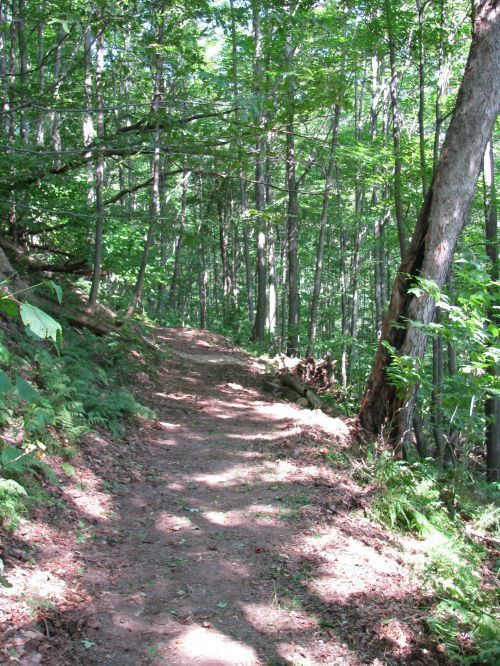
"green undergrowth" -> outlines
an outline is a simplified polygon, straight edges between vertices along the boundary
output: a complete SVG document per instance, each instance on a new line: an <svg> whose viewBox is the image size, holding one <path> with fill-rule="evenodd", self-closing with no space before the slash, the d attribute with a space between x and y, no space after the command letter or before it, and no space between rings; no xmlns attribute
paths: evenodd
<svg viewBox="0 0 500 666"><path fill-rule="evenodd" d="M47 457L53 454L68 459L77 455L79 438L96 428L107 430L115 438L122 436L127 420L131 417L154 417L153 412L138 401L130 389L138 371L154 373L159 361L160 352L148 346L136 331L133 346L128 335L114 334L98 337L88 332L64 327L64 344L58 349L49 342L29 338L16 322L10 322L0 330L0 524L13 530L31 502L39 500L40 481L45 478L54 483L57 479L47 463Z"/></svg>
<svg viewBox="0 0 500 666"><path fill-rule="evenodd" d="M500 488L499 484L487 484L471 477L469 472L460 468L449 470L438 469L431 461L416 462L396 461L388 451L377 455L372 451L353 473L358 482L374 484L378 488L371 509L379 520L393 530L410 533L421 539L425 556L425 563L419 573L424 591L430 594L436 601L426 622L439 643L445 646L447 655L452 663L465 664L496 664L500 662L500 644L498 630L498 572L500 562L495 559L493 544L498 542L500 527ZM329 459L335 464L336 456Z"/></svg>

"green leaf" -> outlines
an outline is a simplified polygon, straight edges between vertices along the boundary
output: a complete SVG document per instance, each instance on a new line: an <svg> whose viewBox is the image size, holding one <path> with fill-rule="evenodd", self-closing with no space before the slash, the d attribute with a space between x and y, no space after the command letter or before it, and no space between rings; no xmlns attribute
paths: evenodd
<svg viewBox="0 0 500 666"><path fill-rule="evenodd" d="M224 601L220 601L217 603L217 607L223 609L227 607L228 606L228 602Z"/></svg>
<svg viewBox="0 0 500 666"><path fill-rule="evenodd" d="M13 317L17 316L18 312L18 303L11 297L3 293L0 293L0 312L3 312L9 316Z"/></svg>
<svg viewBox="0 0 500 666"><path fill-rule="evenodd" d="M0 344L0 361L2 361L5 363L9 363L11 358L10 352L9 351L7 347L1 343Z"/></svg>
<svg viewBox="0 0 500 666"><path fill-rule="evenodd" d="M60 305L62 302L63 291L61 287L52 280L47 280L47 282L46 283L56 296L59 303Z"/></svg>
<svg viewBox="0 0 500 666"><path fill-rule="evenodd" d="M21 399L28 403L31 403L39 401L41 397L39 393L25 380L21 377L16 377L16 387L19 395Z"/></svg>
<svg viewBox="0 0 500 666"><path fill-rule="evenodd" d="M33 305L26 303L22 303L20 310L21 318L23 322L32 333L39 338L43 339L50 338L57 344L59 338L62 334L62 329L59 323L54 320L51 316Z"/></svg>
<svg viewBox="0 0 500 666"><path fill-rule="evenodd" d="M26 470L26 464L30 464L32 462L23 451L14 447L5 447L0 454L0 464L4 467L8 467L10 471L20 473Z"/></svg>
<svg viewBox="0 0 500 666"><path fill-rule="evenodd" d="M85 639L84 638L81 642L86 649L91 649L89 648L95 647L96 643L92 641Z"/></svg>
<svg viewBox="0 0 500 666"><path fill-rule="evenodd" d="M8 376L2 371L0 371L0 395L12 391L13 387L11 382Z"/></svg>

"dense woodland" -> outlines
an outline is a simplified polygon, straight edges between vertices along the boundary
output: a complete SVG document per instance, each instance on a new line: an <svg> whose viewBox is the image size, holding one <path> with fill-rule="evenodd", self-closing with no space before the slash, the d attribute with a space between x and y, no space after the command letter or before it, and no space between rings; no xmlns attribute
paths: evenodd
<svg viewBox="0 0 500 666"><path fill-rule="evenodd" d="M0 426L0 519L15 511L5 498L24 491L7 484L32 470L57 431L72 445L89 427L108 427L118 437L124 415L141 412L141 405L122 386L120 350L135 346L139 326L189 327L221 333L264 360L294 357L313 372L327 366L330 380L317 403L355 417L360 440L407 466L391 468L401 486L391 488L386 466L380 478L389 487L385 509L389 524L422 531L429 528L430 510L446 512L434 524L451 535L448 547L464 559L453 575L465 609L460 620L492 636L493 603L483 595L472 569L485 555L461 545L454 516L471 517L460 507L458 485L480 495L479 503L491 502L500 477L499 290L497 215L498 112L500 108L500 8L497 0L164 0L0 0ZM460 663L495 663L498 643L484 646L484 661ZM78 338L70 326L87 328L99 338ZM479 620L472 613L481 605L489 609ZM498 527L498 508L487 519Z"/></svg>
<svg viewBox="0 0 500 666"><path fill-rule="evenodd" d="M400 449L415 443L422 457L432 453L440 462L488 453L488 474L498 480L497 304L498 258L493 131L498 102L498 20L496 2L480 2L471 17L471 2L432 1L322 2L44 2L13 0L1 6L0 74L2 81L2 245L28 266L74 277L87 294L91 314L100 300L123 315L141 314L161 324L193 326L226 332L242 344L250 340L261 349L296 356L331 354L337 362L338 385L349 410L355 410L366 384L382 330L382 341L361 413L363 425L373 434L387 434ZM423 259L419 250L435 251L426 235L429 215L422 202L435 202L432 220L450 242L442 262L436 254ZM447 131L455 172L448 181L434 177ZM476 108L458 109L457 92L463 79ZM473 30L476 34L477 67L465 70ZM385 329L382 323L397 279Z"/></svg>

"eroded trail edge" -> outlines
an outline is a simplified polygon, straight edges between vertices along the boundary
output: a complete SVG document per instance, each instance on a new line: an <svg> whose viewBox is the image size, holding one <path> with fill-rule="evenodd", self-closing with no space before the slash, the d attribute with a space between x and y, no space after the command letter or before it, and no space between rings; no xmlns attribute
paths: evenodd
<svg viewBox="0 0 500 666"><path fill-rule="evenodd" d="M424 620L428 603L411 574L411 563L418 559L418 544L402 543L368 518L369 488L355 485L347 470L336 469L324 458L330 447L349 448L351 436L346 422L277 400L261 392L263 366L215 335L186 329L156 330L155 343L172 349L172 356L153 375L140 372L136 379L139 397L153 408L159 418L130 426L124 441L116 442L94 435L87 437L75 465L76 475L60 488L61 503L24 522L10 545L9 578L14 586L1 594L4 663L47 664L227 666L346 664L434 664L441 660L426 638Z"/></svg>

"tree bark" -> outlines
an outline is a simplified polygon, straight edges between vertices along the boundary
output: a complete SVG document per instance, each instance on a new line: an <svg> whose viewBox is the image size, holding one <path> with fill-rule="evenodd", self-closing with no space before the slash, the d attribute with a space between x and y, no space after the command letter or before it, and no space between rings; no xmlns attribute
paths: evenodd
<svg viewBox="0 0 500 666"><path fill-rule="evenodd" d="M383 323L382 340L389 345L397 356L413 359L416 364L423 356L426 338L424 327L433 320L435 301L426 289L418 295L409 291L417 276L434 283L441 288L449 271L459 235L466 221L486 145L490 137L500 104L500 8L496 0L483 0L477 11L471 48L452 119L443 146L439 162L416 225L411 244L405 254L395 279L389 311ZM382 343L378 349L359 415L361 423L366 430L375 434L385 431L396 445L402 444L410 426L414 386L410 383L403 394L391 382L387 372L391 362L391 354Z"/></svg>
<svg viewBox="0 0 500 666"><path fill-rule="evenodd" d="M254 71L254 91L259 106L258 119L259 133L256 150L257 150L255 184L255 200L258 217L256 221L258 230L257 237L257 305L254 323L251 336L252 341L264 341L265 333L267 302L266 246L267 242L265 230L266 223L261 214L265 208L265 139L264 128L265 116L263 108L262 81L262 38L260 24L260 3L253 1L252 6L253 32L255 44Z"/></svg>
<svg viewBox="0 0 500 666"><path fill-rule="evenodd" d="M498 253L498 233L494 161L492 140L490 140L486 149L484 159L484 183L485 205L486 239L486 249L490 264L489 270L491 281L491 305L488 315L490 320L496 327L500 327L500 318L495 307L495 295L494 290L499 278ZM489 394L485 402L484 408L486 425L487 480L492 481L500 481L500 399L498 394ZM498 363L493 362L488 369L488 373L493 377L498 377L500 370ZM493 339L492 346L496 343Z"/></svg>
<svg viewBox="0 0 500 666"><path fill-rule="evenodd" d="M321 289L325 235L332 187L334 182L335 161L336 157L336 150L338 139L338 131L341 109L340 104L335 104L332 122L332 135L330 147L330 156L326 174L322 205L316 260L313 292L312 296L310 313L306 356L312 355L316 337L318 312Z"/></svg>
<svg viewBox="0 0 500 666"><path fill-rule="evenodd" d="M398 83L398 77L396 59L396 49L394 41L393 26L393 18L391 4L391 0L384 0L385 16L389 47L390 71L390 90L392 117L393 149L394 153L394 181L393 185L394 193L394 202L401 258L403 258L406 245L406 236L405 231L402 198L402 163L400 139L401 134L398 95L397 89Z"/></svg>
<svg viewBox="0 0 500 666"><path fill-rule="evenodd" d="M162 132L159 121L157 122L153 133L153 155L151 163L152 183L150 205L150 218L142 255L131 303L127 311L127 316L132 316L142 297L144 281L150 251L153 241L155 228L161 212L160 200L161 164L161 144ZM158 115L163 97L163 81L162 72L163 68L162 53L157 51L155 55L153 74L153 84L154 88L152 106L153 117ZM163 18L159 30L158 42L161 46L163 41L164 23Z"/></svg>
<svg viewBox="0 0 500 666"><path fill-rule="evenodd" d="M288 318L287 355L291 357L297 356L299 352L299 323L298 262L298 198L296 176L295 140L294 133L295 95L296 80L294 76L290 75L287 94L288 115L286 129L286 186L288 193L287 225L288 239ZM285 63L286 71L292 71L294 64L291 29L285 40ZM291 12L290 5L287 9Z"/></svg>
<svg viewBox="0 0 500 666"><path fill-rule="evenodd" d="M100 282L102 258L104 215L103 197L104 175L104 157L101 149L99 151L96 165L95 186L95 194L96 216L95 229L93 270L91 288L88 305L88 310L92 313L96 307ZM96 42L96 78L97 124L97 132L100 139L104 136L103 87L104 61L104 43L103 30L99 29ZM84 47L87 48L87 40ZM89 192L89 199L92 195ZM88 38L90 42L90 34Z"/></svg>
<svg viewBox="0 0 500 666"><path fill-rule="evenodd" d="M418 21L418 65L419 87L419 102L418 115L419 137L420 166L421 172L422 194L425 199L427 188L426 163L425 146L425 128L424 121L425 99L425 77L424 42L423 36L424 30L424 16L425 8L429 0L423 3L418 0L416 0L416 4Z"/></svg>

